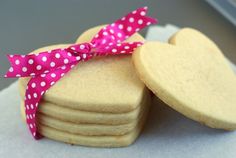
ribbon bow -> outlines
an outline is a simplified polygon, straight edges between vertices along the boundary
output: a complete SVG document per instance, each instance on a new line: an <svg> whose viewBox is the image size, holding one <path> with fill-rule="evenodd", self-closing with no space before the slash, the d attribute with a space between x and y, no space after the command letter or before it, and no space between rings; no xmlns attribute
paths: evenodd
<svg viewBox="0 0 236 158"><path fill-rule="evenodd" d="M37 108L42 97L49 88L53 85L68 72L77 64L81 61L86 61L97 55L101 56L105 55L128 54L132 53L134 49L143 44L140 42L130 42L128 43L123 41L128 38L135 33L147 26L153 24L157 22L157 20L150 17L145 16L147 11L147 7L142 7L128 14L122 18L109 25L108 25L103 28L92 38L91 42L87 43L76 44L72 45L65 49L56 49L49 51L42 52L38 54L20 55L7 55L9 61L11 66L5 76L6 78L15 77L25 77L32 76L27 85L25 96L25 105L26 121L28 125L30 131L34 138L37 139L41 138L41 135L37 132L35 115L36 115Z"/></svg>

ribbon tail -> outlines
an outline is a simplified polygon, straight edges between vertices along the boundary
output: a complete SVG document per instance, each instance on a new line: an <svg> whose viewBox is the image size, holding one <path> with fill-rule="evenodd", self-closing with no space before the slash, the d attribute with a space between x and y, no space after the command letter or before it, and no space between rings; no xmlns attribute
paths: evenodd
<svg viewBox="0 0 236 158"><path fill-rule="evenodd" d="M83 59L83 56L77 55L72 55L69 48L65 49L55 49L37 54L19 55L7 55L7 59L8 59L11 66L7 72L4 77L8 78L15 77L29 77L38 76L41 74L46 74L50 71L56 70L64 65L67 65L71 63L78 62L78 61ZM83 50L79 49L79 51L83 51L86 53L91 48L84 48ZM78 47L82 45L77 45L77 47Z"/></svg>
<svg viewBox="0 0 236 158"><path fill-rule="evenodd" d="M29 129L32 135L36 140L41 138L42 137L37 131L37 129L36 114L39 103L44 94L45 93L46 93L49 88L54 85L57 81L73 68L74 64L69 64L71 65L64 66L56 70L52 71L46 74L41 74L40 76L32 77L28 83L27 86L25 96L25 109L26 121Z"/></svg>
<svg viewBox="0 0 236 158"><path fill-rule="evenodd" d="M10 64L10 66L9 70L5 73L4 77L7 78L15 78L24 77L35 76L36 74L33 67L34 65L36 68L35 63L36 55L34 54L25 55L21 55L17 54L13 55L8 54L7 57L8 60Z"/></svg>
<svg viewBox="0 0 236 158"><path fill-rule="evenodd" d="M14 64L17 64L18 63L17 59L15 59L17 55L13 55L7 54L6 56L8 61L10 65L10 67L6 73L5 73L4 77L6 78L10 78L21 77L20 74L15 74L14 71L14 67L13 69Z"/></svg>

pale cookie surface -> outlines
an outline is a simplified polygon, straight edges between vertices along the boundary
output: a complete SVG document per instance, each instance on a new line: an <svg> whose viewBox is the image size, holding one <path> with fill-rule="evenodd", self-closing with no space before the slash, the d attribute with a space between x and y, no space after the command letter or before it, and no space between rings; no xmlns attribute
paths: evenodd
<svg viewBox="0 0 236 158"><path fill-rule="evenodd" d="M39 125L39 130L38 128L39 133L46 137L54 140L63 142L71 144L88 146L99 147L120 147L127 146L133 143L136 139L140 133L142 129L144 122L144 120L142 120L140 124L132 131L131 132L124 135L116 136L86 136L64 132L44 125Z"/></svg>
<svg viewBox="0 0 236 158"><path fill-rule="evenodd" d="M148 42L141 47L137 49L133 55L133 62L140 77L151 90L162 100L168 105L179 112L192 119L200 122L210 127L231 130L236 129L236 78L234 73L229 66L225 58L215 44L199 32L191 29L183 29L178 32L170 39L175 45L157 42Z"/></svg>
<svg viewBox="0 0 236 158"><path fill-rule="evenodd" d="M139 135L145 123L149 109L147 107L147 110L137 123L133 130L126 134L117 136L112 135L108 136L109 135L99 136L87 136L78 134L74 134L60 130L41 124L38 121L38 132L44 136L51 139L71 144L88 146L99 147L122 147L127 146L133 143ZM21 110L21 114L25 120L25 115L24 110Z"/></svg>
<svg viewBox="0 0 236 158"><path fill-rule="evenodd" d="M140 113L135 119L128 123L124 124L113 125L105 124L97 124L95 120L95 122L87 123L77 123L66 121L53 117L43 114L39 111L36 116L37 116L37 122L43 125L57 129L63 131L75 134L86 135L91 135L95 136L102 135L123 135L127 133L132 131L136 126L144 114L148 111L149 107L149 103L146 102L146 108L140 112ZM24 121L25 119L24 105L22 101L21 108L21 113L23 117ZM40 107L43 107L48 105L40 105Z"/></svg>
<svg viewBox="0 0 236 158"><path fill-rule="evenodd" d="M46 101L42 101L39 103L38 112L39 112L45 115L65 121L67 121L77 123L84 123L103 124L112 125L125 124L130 123L136 121L139 116L149 103L151 99L150 100L150 96L149 92L145 92L145 93L140 104L137 108L129 112L123 113L113 113L97 112L85 111L76 109L68 108L51 103ZM24 97L25 90L24 90L22 85L20 83L19 86L22 101ZM21 104L23 104L23 101L22 102Z"/></svg>
<svg viewBox="0 0 236 158"><path fill-rule="evenodd" d="M138 107L145 92L146 87L139 79L136 75L134 68L131 62L131 55L120 55L118 56L114 56L98 57L86 62L82 62L77 65L54 85L52 86L44 96L44 100L52 102L52 103L76 109L90 111L104 112L121 113L131 111ZM101 27L96 27L84 33L81 38L86 36L90 40ZM42 48L34 51L33 53L38 53L42 51L63 47L67 47L69 45L55 45ZM141 41L145 40L138 34L131 36L128 41ZM25 88L28 81L29 80L25 78L21 78L20 81ZM78 40L80 43L85 41Z"/></svg>

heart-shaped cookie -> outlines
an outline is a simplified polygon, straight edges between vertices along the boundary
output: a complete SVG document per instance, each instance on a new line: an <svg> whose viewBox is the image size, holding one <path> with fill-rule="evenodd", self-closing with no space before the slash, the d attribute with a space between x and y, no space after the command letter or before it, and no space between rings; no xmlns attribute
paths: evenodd
<svg viewBox="0 0 236 158"><path fill-rule="evenodd" d="M148 42L134 52L133 57L133 61L138 74L145 84L162 100L168 105L177 111L192 119L202 123L213 128L217 128L229 130L236 129L236 76L229 66L224 56L214 42L201 33L193 29L186 29L181 30L171 37L170 44L157 42Z"/></svg>

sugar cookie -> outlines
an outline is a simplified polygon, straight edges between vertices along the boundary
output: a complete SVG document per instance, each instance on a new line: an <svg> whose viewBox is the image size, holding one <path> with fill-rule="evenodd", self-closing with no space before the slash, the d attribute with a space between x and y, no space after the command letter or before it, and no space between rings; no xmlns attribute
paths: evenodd
<svg viewBox="0 0 236 158"><path fill-rule="evenodd" d="M37 114L37 122L43 125L50 127L66 132L75 134L84 135L98 136L101 135L123 135L132 131L136 126L141 119L145 114L148 111L150 103L145 103L147 104L147 108L146 108L142 111L141 112L139 116L130 122L125 124L112 125L106 124L96 124L95 122L91 123L75 123L58 119L50 116L48 116L39 112ZM24 105L22 102L21 107L21 114L23 118L23 120L26 120L25 115L24 109ZM43 106L45 105L40 105Z"/></svg>
<svg viewBox="0 0 236 158"><path fill-rule="evenodd" d="M128 112L133 110L138 107L144 94L146 87L139 79L134 72L134 68L131 62L131 55L120 55L118 56L114 56L98 57L86 62L82 62L77 65L68 73L62 78L52 87L48 91L44 96L44 100L51 102L55 104L60 105L71 108L88 111L119 113ZM101 27L96 27L87 31L81 35L81 36L76 42L88 42L84 40L82 41L81 38L86 36L90 40ZM46 50L53 49L61 47L66 47L69 45L55 45L37 49L32 53L38 53ZM144 40L138 33L129 38L129 41L142 41ZM19 81L25 88L28 81L28 78L20 78Z"/></svg>
<svg viewBox="0 0 236 158"><path fill-rule="evenodd" d="M215 44L209 39L198 31L191 29L183 29L176 33L170 40L171 44L156 42L147 42L141 47L137 49L133 55L133 61L138 74L145 84L162 100L168 105L179 112L190 118L213 128L217 128L231 130L236 129L236 78L234 72L232 71L223 55Z"/></svg>
<svg viewBox="0 0 236 158"><path fill-rule="evenodd" d="M142 101L139 106L135 109L129 112L123 113L114 113L96 112L86 111L69 108L64 107L62 106L56 105L52 103L44 101L41 101L39 105L38 111L43 114L46 115L62 120L77 123L87 123L106 124L113 125L120 124L124 124L129 123L135 121L146 107L150 99L150 95L149 92L145 92L145 94L142 99ZM25 91L22 87L24 87L20 84L19 83L19 87L22 100L23 100Z"/></svg>
<svg viewBox="0 0 236 158"><path fill-rule="evenodd" d="M109 135L97 136L87 136L78 134L74 134L70 133L60 130L41 124L38 121L38 131L44 136L51 139L71 144L88 146L99 147L122 147L127 146L133 143L136 139L140 133L144 125L147 118L148 112L148 107L147 110L144 114L140 119L132 131L123 135L113 135L107 136ZM21 110L21 114L25 120L25 115L24 110Z"/></svg>

